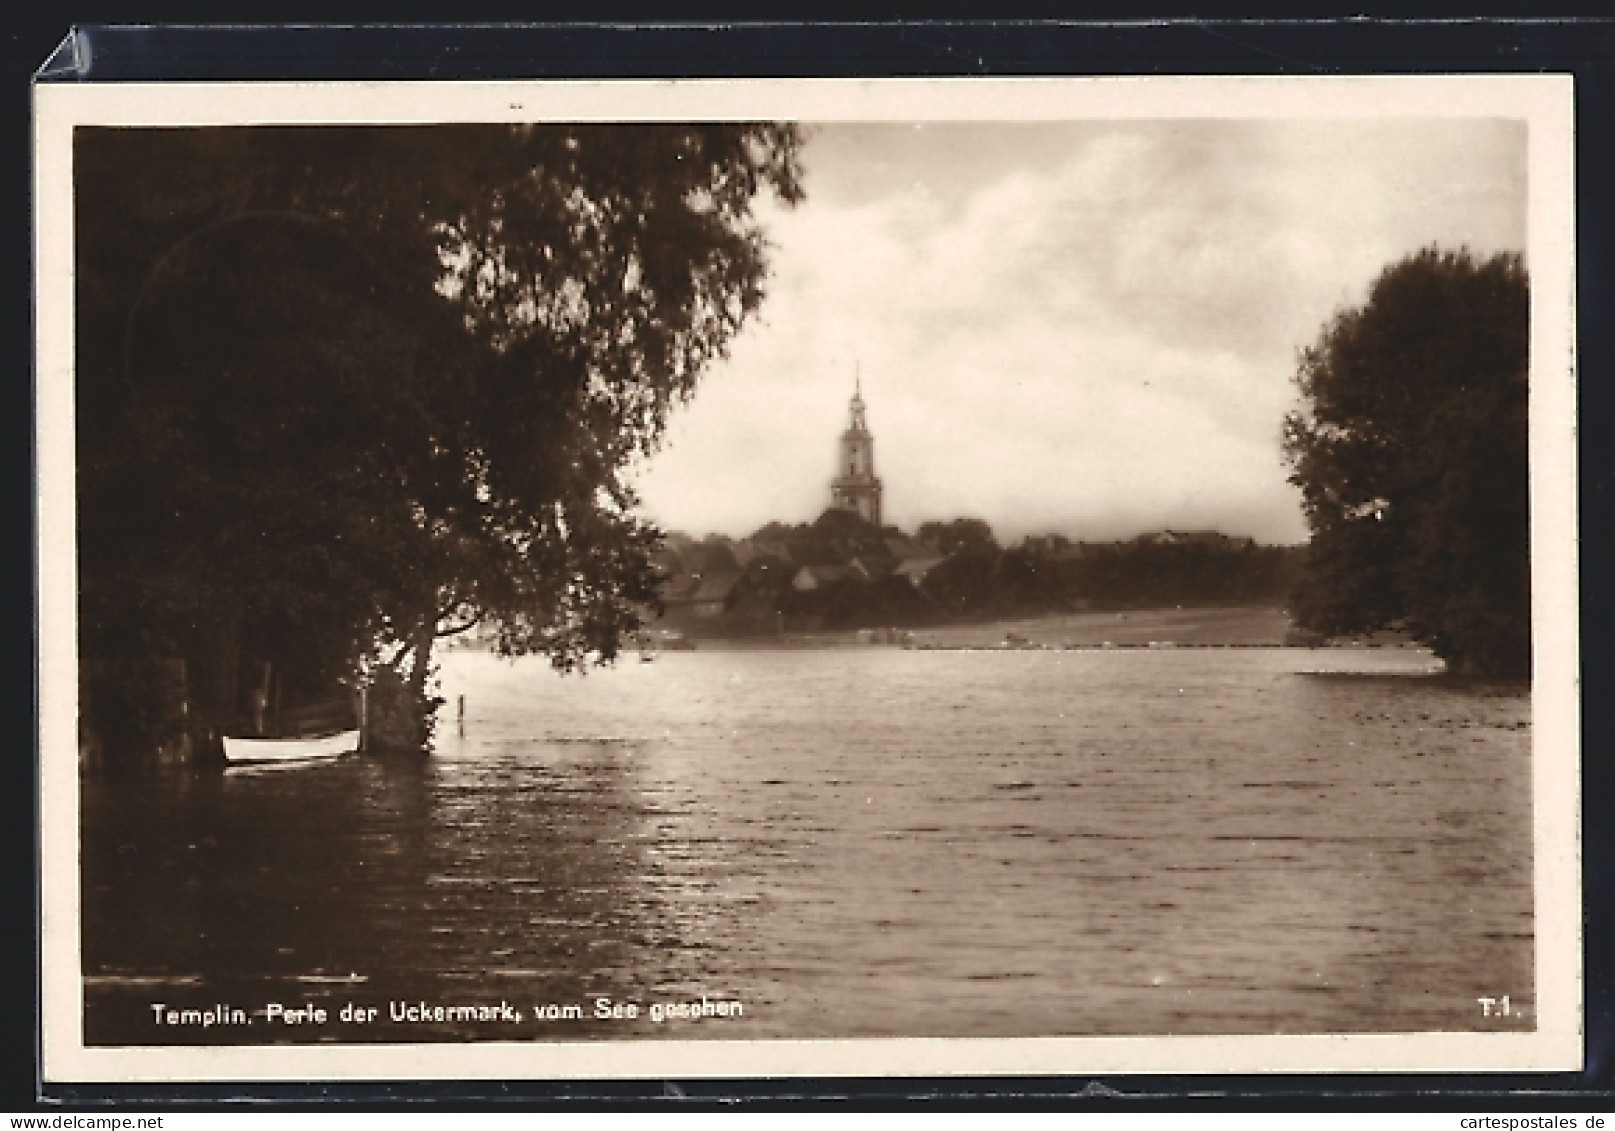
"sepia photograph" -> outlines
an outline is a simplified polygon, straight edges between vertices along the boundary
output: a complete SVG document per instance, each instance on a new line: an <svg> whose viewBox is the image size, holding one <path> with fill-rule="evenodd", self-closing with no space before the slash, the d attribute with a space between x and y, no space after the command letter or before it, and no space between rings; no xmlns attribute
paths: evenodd
<svg viewBox="0 0 1615 1131"><path fill-rule="evenodd" d="M41 87L38 117L43 891L46 1079L229 1079L1575 1069L1581 1064L1570 82L1556 76L1348 78Z"/></svg>

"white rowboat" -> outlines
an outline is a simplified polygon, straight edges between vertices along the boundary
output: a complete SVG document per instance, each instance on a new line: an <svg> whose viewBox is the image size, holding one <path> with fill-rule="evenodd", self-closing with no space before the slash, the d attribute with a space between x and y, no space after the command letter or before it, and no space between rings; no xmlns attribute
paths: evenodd
<svg viewBox="0 0 1615 1131"><path fill-rule="evenodd" d="M274 738L225 736L222 741L226 763L235 764L300 761L335 758L359 750L361 730L354 728L327 735L303 737L280 737Z"/></svg>

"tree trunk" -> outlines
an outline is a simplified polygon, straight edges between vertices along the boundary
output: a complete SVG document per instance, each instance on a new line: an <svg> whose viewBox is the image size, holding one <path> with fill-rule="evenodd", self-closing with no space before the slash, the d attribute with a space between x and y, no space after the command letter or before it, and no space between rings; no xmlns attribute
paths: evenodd
<svg viewBox="0 0 1615 1131"><path fill-rule="evenodd" d="M424 703L426 699L427 683L430 672L432 650L435 639L435 625L429 622L422 622L417 626L411 640L412 665L408 683L411 694Z"/></svg>
<svg viewBox="0 0 1615 1131"><path fill-rule="evenodd" d="M401 672L402 656L398 665L382 667L375 672L368 693L368 747L379 752L425 753L429 748L439 701L428 693L432 647L435 639L434 626L429 622L421 624L412 635L408 653L410 666L407 676Z"/></svg>

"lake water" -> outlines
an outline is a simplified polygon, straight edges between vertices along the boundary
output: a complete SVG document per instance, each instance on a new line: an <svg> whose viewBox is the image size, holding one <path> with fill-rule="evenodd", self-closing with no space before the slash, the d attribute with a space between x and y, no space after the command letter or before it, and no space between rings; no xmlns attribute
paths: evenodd
<svg viewBox="0 0 1615 1131"><path fill-rule="evenodd" d="M432 758L353 757L321 765L83 782L83 884L86 1039L91 1044L364 1040L1106 1035L1530 1029L1534 1025L1529 695L1524 689L1462 687L1436 678L1423 651L1238 649L933 651L869 648L676 652L575 678L469 651L445 655L439 748ZM1511 1016L1483 1019L1476 998L1508 994ZM706 997L707 1017L650 1016ZM178 1009L213 1010L208 1026L164 1020ZM292 1025L268 1006L326 1010ZM451 704L467 697L462 735Z"/></svg>

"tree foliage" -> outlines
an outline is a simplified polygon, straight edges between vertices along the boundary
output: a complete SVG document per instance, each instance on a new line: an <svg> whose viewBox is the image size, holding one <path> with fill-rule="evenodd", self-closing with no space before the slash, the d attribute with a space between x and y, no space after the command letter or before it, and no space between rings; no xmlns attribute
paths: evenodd
<svg viewBox="0 0 1615 1131"><path fill-rule="evenodd" d="M659 533L636 514L624 471L658 444L668 417L763 299L767 245L751 208L765 190L792 204L801 197L795 129L767 124L184 129L81 129L75 138L81 649L88 655L187 658L199 682L218 685L209 709L228 716L242 657L269 659L314 684L387 659L423 684L434 636L486 620L507 652L545 652L562 668L611 655L655 594L649 559Z"/></svg>
<svg viewBox="0 0 1615 1131"><path fill-rule="evenodd" d="M1467 253L1426 249L1384 270L1363 307L1338 314L1301 356L1296 379L1305 407L1286 419L1284 447L1312 534L1308 565L1295 594L1295 611L1302 626L1333 635L1404 626L1457 670L1488 675L1521 675L1530 669L1530 616L1528 419L1529 285L1520 257L1507 253L1479 263Z"/></svg>
<svg viewBox="0 0 1615 1131"><path fill-rule="evenodd" d="M1031 536L1001 550L984 521L966 518L924 524L912 540L895 526L877 530L851 512L833 508L812 524L769 523L750 536L754 546L783 549L785 559L761 552L747 567L754 603L791 618L814 619L825 628L917 626L991 617L1025 617L1084 610L1187 606L1281 605L1290 595L1306 547L1257 545L1252 539L1205 531L1190 535L1146 534L1121 542L1081 543L1059 534ZM807 591L793 591L790 583L801 565L848 566L856 559L867 570ZM916 582L896 569L901 564L889 542L923 557L941 556ZM698 569L715 569L710 552ZM937 543L945 539L950 552L942 556Z"/></svg>
<svg viewBox="0 0 1615 1131"><path fill-rule="evenodd" d="M982 557L995 556L999 551L999 546L988 523L977 518L959 518L946 522L933 521L924 523L918 528L917 537L921 540L934 544L939 552L945 555L961 553Z"/></svg>

